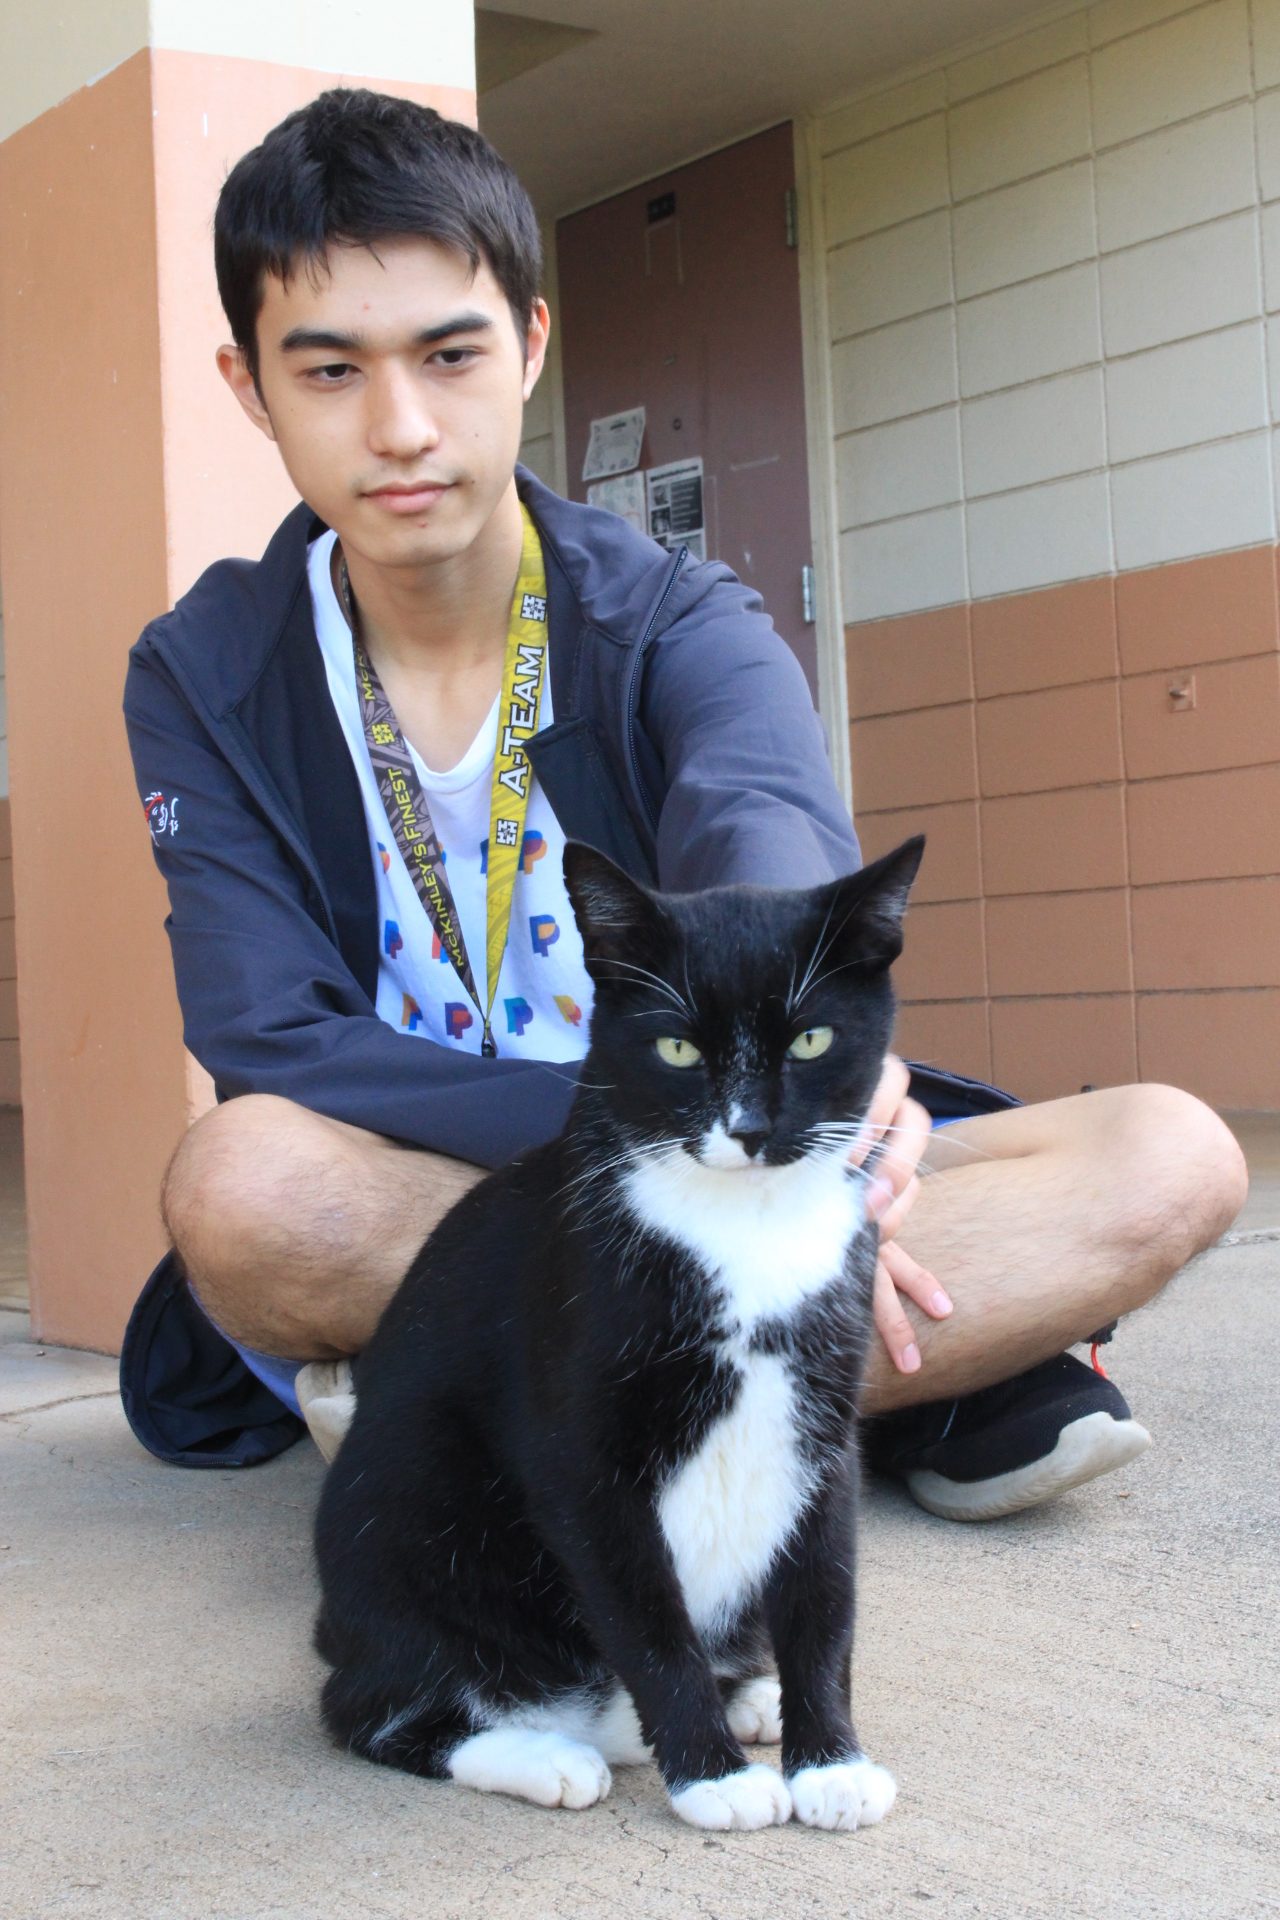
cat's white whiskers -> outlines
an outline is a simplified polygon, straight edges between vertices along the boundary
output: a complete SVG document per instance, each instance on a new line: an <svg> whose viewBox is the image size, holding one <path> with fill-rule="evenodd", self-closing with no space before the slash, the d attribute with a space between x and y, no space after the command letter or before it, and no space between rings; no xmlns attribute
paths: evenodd
<svg viewBox="0 0 1280 1920"><path fill-rule="evenodd" d="M849 966L860 966L866 964L865 959L858 959L820 974L817 971L849 922L859 910L861 900L854 901L840 922L825 940L835 904L834 897L831 903L800 990L791 1010L798 1006L807 993Z"/></svg>
<svg viewBox="0 0 1280 1920"><path fill-rule="evenodd" d="M563 1200L575 1194L592 1182L605 1179L618 1168L630 1162L636 1150L632 1144L628 1143L623 1145L617 1153L606 1159L592 1161L577 1175L558 1189L553 1195L552 1199Z"/></svg>
<svg viewBox="0 0 1280 1920"><path fill-rule="evenodd" d="M688 970L688 954L686 949L683 959L683 966L682 970L687 1004L691 1010L693 1018L696 1020L700 1017L696 999L692 991Z"/></svg>
<svg viewBox="0 0 1280 1920"><path fill-rule="evenodd" d="M947 1140L948 1147L968 1152L976 1158L987 1161L992 1161L997 1157L963 1138L953 1137L950 1125L942 1128L935 1128L929 1137L940 1136ZM884 1130L886 1135L914 1131L914 1130L891 1125Z"/></svg>
<svg viewBox="0 0 1280 1920"><path fill-rule="evenodd" d="M804 992L813 992L842 972L863 967L871 963L865 958L858 958L826 969L811 980Z"/></svg>
<svg viewBox="0 0 1280 1920"><path fill-rule="evenodd" d="M870 1131L865 1122L820 1121L811 1123L804 1131L806 1135L833 1139L847 1136L851 1145L868 1143L869 1154L879 1148L878 1159L903 1163L903 1156L896 1156L882 1143L891 1135L909 1134L916 1138L916 1129L891 1124L882 1129L878 1139L870 1139ZM934 1133L948 1134L948 1147L967 1152L976 1159L991 1161L997 1157L963 1138L951 1137L950 1128L934 1129ZM918 1168L921 1174L933 1174L941 1170L923 1165Z"/></svg>
<svg viewBox="0 0 1280 1920"><path fill-rule="evenodd" d="M798 992L793 993L788 1003L787 1012L791 1014L808 989L811 974L820 963L822 954L826 951L822 944L829 926L835 903L834 895L828 905L827 912L817 938L813 954L808 963ZM792 976L794 981L794 962Z"/></svg>
<svg viewBox="0 0 1280 1920"><path fill-rule="evenodd" d="M651 986L689 1018L695 1017L693 1011L670 982L640 965L611 957L599 964Z"/></svg>
<svg viewBox="0 0 1280 1920"><path fill-rule="evenodd" d="M539 1061L539 1065L545 1070L569 1084L582 1084L576 1062Z"/></svg>

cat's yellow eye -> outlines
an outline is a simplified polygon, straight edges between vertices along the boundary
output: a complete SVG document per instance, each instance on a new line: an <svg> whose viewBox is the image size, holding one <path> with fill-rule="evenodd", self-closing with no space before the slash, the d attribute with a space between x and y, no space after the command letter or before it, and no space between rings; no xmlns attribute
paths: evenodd
<svg viewBox="0 0 1280 1920"><path fill-rule="evenodd" d="M686 1039L664 1036L656 1039L654 1043L656 1051L663 1062L672 1067L683 1068L693 1067L701 1063L702 1053Z"/></svg>
<svg viewBox="0 0 1280 1920"><path fill-rule="evenodd" d="M816 1059L825 1053L831 1046L834 1038L834 1030L829 1026L818 1026L804 1031L795 1038L788 1049L788 1056L794 1059L805 1061Z"/></svg>

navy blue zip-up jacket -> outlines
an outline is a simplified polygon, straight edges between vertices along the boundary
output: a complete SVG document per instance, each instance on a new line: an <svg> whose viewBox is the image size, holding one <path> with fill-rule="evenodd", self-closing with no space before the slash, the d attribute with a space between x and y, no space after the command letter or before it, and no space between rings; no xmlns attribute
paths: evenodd
<svg viewBox="0 0 1280 1920"><path fill-rule="evenodd" d="M285 520L259 564L231 560L214 565L172 611L149 627L132 651L124 705L141 798L160 793L168 810L154 849L171 897L168 924L187 1043L223 1096L275 1092L332 1117L490 1167L561 1130L574 1092L574 1071L527 1061L487 1060L398 1034L375 1014L378 955L374 878L356 775L329 696L312 620L305 554L320 525L303 505ZM598 846L637 877L675 891L741 881L801 887L856 868L857 840L830 773L821 730L801 669L750 591L725 567L669 554L614 515L563 500L519 467L517 485L541 532L546 562L554 724L529 744L536 775L567 836Z"/></svg>
<svg viewBox="0 0 1280 1920"><path fill-rule="evenodd" d="M379 960L374 877L356 774L330 698L313 624L305 560L320 524L304 504L287 517L258 563L225 560L209 569L171 613L151 624L131 652L124 706L139 787L170 896L169 930L187 1045L212 1075L219 1097L273 1092L333 1118L491 1167L561 1131L576 1087L576 1067L470 1056L394 1032L374 1011ZM638 878L677 891L738 882L804 887L856 869L860 856L801 669L750 591L724 566L671 555L614 515L563 500L518 466L517 487L537 523L545 552L554 724L529 743L529 757L566 836L596 845ZM136 1434L160 1458L187 1465L251 1465L276 1453L303 1430L196 1307L173 1255L153 1273L130 1319L121 1359L122 1399ZM913 1069L916 1090L938 1115L1014 1104L1009 1097L933 1070Z"/></svg>

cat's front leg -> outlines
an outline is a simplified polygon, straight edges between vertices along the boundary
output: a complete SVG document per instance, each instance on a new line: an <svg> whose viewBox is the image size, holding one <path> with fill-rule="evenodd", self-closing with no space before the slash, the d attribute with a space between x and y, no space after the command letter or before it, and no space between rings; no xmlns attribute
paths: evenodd
<svg viewBox="0 0 1280 1920"><path fill-rule="evenodd" d="M601 1652L633 1699L644 1738L652 1747L675 1813L690 1824L711 1830L748 1830L788 1822L792 1811L791 1791L776 1770L760 1763L750 1764L727 1719L716 1678L689 1615L671 1557L651 1503L642 1492L624 1493L612 1485L605 1500L599 1483L580 1495L583 1511L543 1518L546 1531L573 1580L586 1623Z"/></svg>
<svg viewBox="0 0 1280 1920"><path fill-rule="evenodd" d="M853 1630L857 1464L852 1450L829 1471L808 1507L765 1598L780 1678L783 1731L783 1771L791 1793L795 1817L807 1825L845 1832L878 1822L889 1812L897 1793L893 1777L863 1753L849 1711Z"/></svg>

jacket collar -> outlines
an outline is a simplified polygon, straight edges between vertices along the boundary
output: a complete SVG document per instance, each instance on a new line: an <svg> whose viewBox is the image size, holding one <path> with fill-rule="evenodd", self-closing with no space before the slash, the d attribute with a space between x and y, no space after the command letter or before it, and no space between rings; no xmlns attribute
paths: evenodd
<svg viewBox="0 0 1280 1920"><path fill-rule="evenodd" d="M220 736L223 748L313 884L315 906L372 1001L376 993L378 959L375 891L358 785L332 705L313 625L306 565L308 544L325 528L304 503L286 517L259 562L223 561L210 569L167 617L148 630L140 646L155 649ZM607 710L621 716L624 659L653 621L678 570L668 555L615 516L562 500L519 466L516 483L540 530L547 563L554 726L529 745L538 776L567 834L599 846L639 876L654 878L654 859L602 754L596 730ZM588 632L604 646L585 646Z"/></svg>
<svg viewBox="0 0 1280 1920"><path fill-rule="evenodd" d="M325 524L302 502L283 521L257 563L226 559L208 569L168 616L150 630L151 644L170 657L211 714L223 719L246 699L284 637L300 594L306 596L306 550ZM625 647L635 643L671 572L671 557L616 516L562 499L522 465L515 470L518 494L528 505L543 538L552 611L553 697L557 714L567 716L576 707L577 651L584 628Z"/></svg>

